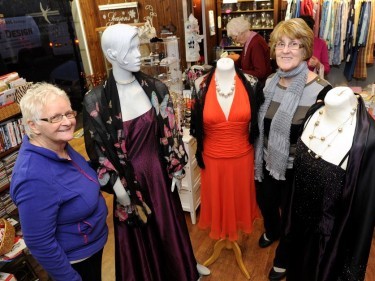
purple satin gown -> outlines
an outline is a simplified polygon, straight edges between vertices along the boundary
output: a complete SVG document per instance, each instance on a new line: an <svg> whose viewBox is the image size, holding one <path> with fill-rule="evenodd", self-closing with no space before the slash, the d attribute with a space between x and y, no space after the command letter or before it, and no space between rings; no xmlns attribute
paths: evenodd
<svg viewBox="0 0 375 281"><path fill-rule="evenodd" d="M152 107L148 112L132 120L124 122L124 130L126 137L126 147L129 159L134 167L136 177L142 187L142 195L152 211L147 225L142 227L131 227L114 217L116 266L116 281L197 281L199 277L196 267L196 263L184 215L177 190L171 193L171 181L167 174L165 166L159 155L159 141L157 135L156 111Z"/></svg>

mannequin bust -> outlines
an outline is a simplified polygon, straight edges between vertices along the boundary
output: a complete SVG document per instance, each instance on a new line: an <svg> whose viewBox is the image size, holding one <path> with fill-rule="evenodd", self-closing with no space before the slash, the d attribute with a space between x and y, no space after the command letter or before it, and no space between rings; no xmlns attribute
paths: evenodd
<svg viewBox="0 0 375 281"><path fill-rule="evenodd" d="M235 92L235 80L236 74L234 62L231 58L220 58L217 62L214 79L215 79L217 89L219 88L224 95L220 95L218 89L216 92L218 101L220 105L227 120L229 115ZM199 91L199 86L205 76L201 76L194 81L196 91ZM245 74L245 75L250 81L249 75Z"/></svg>
<svg viewBox="0 0 375 281"><path fill-rule="evenodd" d="M336 165L340 163L350 149L351 148L356 125L356 114L358 101L353 91L348 87L337 87L330 90L327 94L324 100L325 106L321 108L313 114L306 126L302 134L302 141L306 144L316 157L320 157L326 161ZM346 169L347 161L346 159L341 166L344 169Z"/></svg>
<svg viewBox="0 0 375 281"><path fill-rule="evenodd" d="M140 42L137 31L137 28L129 25L119 24L111 26L104 31L101 40L101 44L103 52L108 61L112 64L112 69L114 77L116 81L118 93L120 98L122 117L123 121L127 121L135 118L147 112L151 107L151 103L142 88L136 80L134 74L132 73L140 71L141 61L141 55L139 49ZM126 40L118 40L118 34L122 34L127 37Z"/></svg>
<svg viewBox="0 0 375 281"><path fill-rule="evenodd" d="M220 105L227 120L229 115L235 92L235 76L236 74L233 60L229 58L222 58L217 61L217 65L215 73L216 92L218 101Z"/></svg>

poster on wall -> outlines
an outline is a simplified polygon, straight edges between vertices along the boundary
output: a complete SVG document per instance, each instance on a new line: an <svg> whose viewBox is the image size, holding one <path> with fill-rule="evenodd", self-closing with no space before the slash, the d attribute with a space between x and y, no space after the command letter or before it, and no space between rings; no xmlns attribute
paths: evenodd
<svg viewBox="0 0 375 281"><path fill-rule="evenodd" d="M209 25L210 35L212 36L216 34L215 29L214 13L213 10L209 10Z"/></svg>
<svg viewBox="0 0 375 281"><path fill-rule="evenodd" d="M108 26L119 23L131 24L132 23L139 23L138 2L126 2L124 3L111 4L101 5L98 6L99 10L99 17L101 26Z"/></svg>

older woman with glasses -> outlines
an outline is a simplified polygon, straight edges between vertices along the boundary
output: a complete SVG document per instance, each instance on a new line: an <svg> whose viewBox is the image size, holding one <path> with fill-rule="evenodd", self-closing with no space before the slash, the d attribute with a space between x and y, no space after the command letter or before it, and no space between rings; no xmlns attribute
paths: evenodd
<svg viewBox="0 0 375 281"><path fill-rule="evenodd" d="M268 76L272 73L270 57L270 49L264 38L256 32L250 30L250 24L248 20L241 16L242 17L233 18L227 25L227 33L235 42L244 46L240 56L239 57L231 56L231 58L235 60L236 65L241 68L244 73L257 77L262 84L263 85Z"/></svg>
<svg viewBox="0 0 375 281"><path fill-rule="evenodd" d="M103 248L107 240L108 232L106 223L107 211L106 203L100 192L100 187L96 173L82 156L75 151L67 142L72 140L76 124L76 118L77 112L72 110L69 98L65 92L53 85L45 83L36 83L22 98L20 104L26 135L23 140L13 172L10 190L11 196L19 211L21 226L25 241L32 254L54 280L95 281L101 280L101 265Z"/></svg>
<svg viewBox="0 0 375 281"><path fill-rule="evenodd" d="M264 89L265 101L259 112L259 122L260 136L255 146L255 171L257 200L263 216L265 232L261 236L259 240L259 246L264 249L280 238L282 233L282 226L281 219L287 202L288 194L291 189L294 175L293 162L295 155L295 148L304 118L311 105L324 99L325 94L332 88L328 82L322 79L316 74L308 69L307 61L312 55L314 35L312 31L302 19L296 18L280 22L273 31L270 38L271 56L276 61L278 68L276 73L268 78ZM288 258L288 252L283 248L288 243L280 243L276 253L274 264L269 276L270 280L279 280L285 277Z"/></svg>

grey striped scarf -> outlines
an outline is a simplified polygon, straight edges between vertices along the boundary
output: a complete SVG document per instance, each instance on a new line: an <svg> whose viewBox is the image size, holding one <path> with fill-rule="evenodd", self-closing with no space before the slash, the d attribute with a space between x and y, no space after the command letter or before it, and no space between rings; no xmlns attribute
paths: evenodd
<svg viewBox="0 0 375 281"><path fill-rule="evenodd" d="M307 63L304 61L296 68L288 72L283 72L279 68L264 89L265 100L258 113L259 137L255 144L255 179L259 181L263 180L263 160L264 138L264 118L272 100L278 83L281 78L293 78L292 82L287 89L279 107L274 117L271 122L270 130L268 140L266 163L266 168L270 173L271 176L278 180L285 180L285 172L286 172L290 146L290 130L293 117L297 108L305 86L307 81L308 71Z"/></svg>

